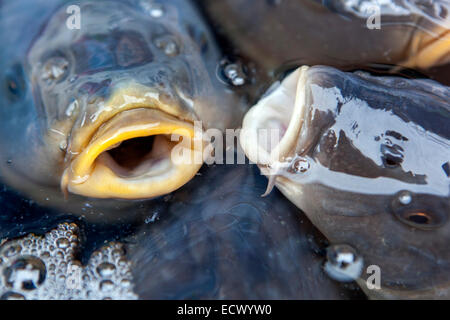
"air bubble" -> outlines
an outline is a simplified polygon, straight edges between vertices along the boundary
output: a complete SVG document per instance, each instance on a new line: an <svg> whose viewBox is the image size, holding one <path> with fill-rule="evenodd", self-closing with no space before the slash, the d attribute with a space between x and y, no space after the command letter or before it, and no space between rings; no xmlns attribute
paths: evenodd
<svg viewBox="0 0 450 320"><path fill-rule="evenodd" d="M69 65L68 61L64 58L60 57L53 57L48 60L45 64L43 70L42 78L45 80L50 81L57 81L63 78L63 77L66 73Z"/></svg>
<svg viewBox="0 0 450 320"><path fill-rule="evenodd" d="M1 300L25 300L25 297L21 294L13 292L7 292L1 296L0 299Z"/></svg>
<svg viewBox="0 0 450 320"><path fill-rule="evenodd" d="M405 205L409 205L412 201L412 196L410 192L407 191L403 191L399 194L398 199L400 203L400 204Z"/></svg>
<svg viewBox="0 0 450 320"><path fill-rule="evenodd" d="M123 249L119 248L117 248L113 250L112 253L113 258L117 259L124 255L124 253Z"/></svg>
<svg viewBox="0 0 450 320"><path fill-rule="evenodd" d="M66 276L62 274L59 274L58 278L57 278L60 283L65 283L66 281Z"/></svg>
<svg viewBox="0 0 450 320"><path fill-rule="evenodd" d="M21 246L11 246L5 251L4 255L7 257L11 257L20 253L22 249Z"/></svg>
<svg viewBox="0 0 450 320"><path fill-rule="evenodd" d="M295 173L304 173L309 170L310 166L310 164L308 160L304 158L298 157L297 158L296 157L292 163L291 168L291 170Z"/></svg>
<svg viewBox="0 0 450 320"><path fill-rule="evenodd" d="M61 238L57 239L56 243L59 248L64 249L68 247L69 247L70 243L68 239L66 238Z"/></svg>
<svg viewBox="0 0 450 320"><path fill-rule="evenodd" d="M332 278L338 281L343 282L348 282L356 280L360 276L362 272L363 266L363 259L357 253L355 249L348 245L333 245L327 248L327 260L324 268L327 274Z"/></svg>
<svg viewBox="0 0 450 320"><path fill-rule="evenodd" d="M148 13L151 17L155 18L159 18L163 16L165 12L164 9L163 5L158 3L154 3L153 1L146 0L142 0L140 3L140 4L144 11Z"/></svg>
<svg viewBox="0 0 450 320"><path fill-rule="evenodd" d="M127 288L131 286L131 281L128 279L123 279L121 282L121 284L122 286Z"/></svg>
<svg viewBox="0 0 450 320"><path fill-rule="evenodd" d="M156 39L155 40L155 45L160 49L168 56L172 57L178 55L179 53L179 49L177 44L175 40L170 36L163 36Z"/></svg>
<svg viewBox="0 0 450 320"><path fill-rule="evenodd" d="M126 259L122 258L117 261L118 265L123 267L127 265L128 263L128 261Z"/></svg>
<svg viewBox="0 0 450 320"><path fill-rule="evenodd" d="M113 290L114 288L114 283L110 280L105 280L100 283L100 290L103 292L108 292Z"/></svg>
<svg viewBox="0 0 450 320"><path fill-rule="evenodd" d="M44 282L46 275L46 269L44 264L42 260L38 258L30 256L23 256L13 262L11 266L7 267L4 272L5 281L6 285L14 289L31 290L35 289Z"/></svg>
<svg viewBox="0 0 450 320"><path fill-rule="evenodd" d="M115 269L116 269L114 265L110 263L104 262L99 265L96 270L100 276L105 277L103 278L109 277L114 273Z"/></svg>
<svg viewBox="0 0 450 320"><path fill-rule="evenodd" d="M245 75L240 64L233 63L225 66L224 70L224 74L229 81L230 81L232 85L237 86L241 86L245 84Z"/></svg>

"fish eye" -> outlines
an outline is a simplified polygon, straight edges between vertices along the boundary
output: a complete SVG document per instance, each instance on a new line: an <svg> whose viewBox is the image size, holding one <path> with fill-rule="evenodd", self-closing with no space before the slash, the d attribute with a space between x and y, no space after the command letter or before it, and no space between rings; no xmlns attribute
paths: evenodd
<svg viewBox="0 0 450 320"><path fill-rule="evenodd" d="M425 224L429 224L431 222L431 218L427 213L421 212L412 212L406 214L405 218L409 219L412 222L416 224L421 224L421 225Z"/></svg>
<svg viewBox="0 0 450 320"><path fill-rule="evenodd" d="M25 91L25 87L26 87L24 79L24 75L23 70L21 66L17 64L12 67L10 71L6 73L5 80L4 84L7 95L11 101L17 101L21 99Z"/></svg>
<svg viewBox="0 0 450 320"><path fill-rule="evenodd" d="M416 209L418 210L412 209L400 210L396 213L397 218L401 221L410 226L421 229L434 229L440 227L444 222L444 218L440 215L433 211Z"/></svg>
<svg viewBox="0 0 450 320"><path fill-rule="evenodd" d="M395 198L392 203L392 210L397 219L409 226L420 229L427 230L439 228L446 222L445 205L444 200L438 198L434 199L430 199L425 195L413 195L407 191L401 191Z"/></svg>

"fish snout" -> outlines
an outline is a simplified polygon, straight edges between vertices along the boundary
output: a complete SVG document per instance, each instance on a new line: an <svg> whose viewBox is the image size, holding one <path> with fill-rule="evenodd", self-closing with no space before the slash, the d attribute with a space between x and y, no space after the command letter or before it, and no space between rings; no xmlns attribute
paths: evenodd
<svg viewBox="0 0 450 320"><path fill-rule="evenodd" d="M292 153L296 146L300 134L307 109L305 101L305 90L308 67L304 66L295 71L286 78L273 92L262 99L245 115L243 122L241 134L241 144L248 158L259 165L268 166L273 166L285 161Z"/></svg>

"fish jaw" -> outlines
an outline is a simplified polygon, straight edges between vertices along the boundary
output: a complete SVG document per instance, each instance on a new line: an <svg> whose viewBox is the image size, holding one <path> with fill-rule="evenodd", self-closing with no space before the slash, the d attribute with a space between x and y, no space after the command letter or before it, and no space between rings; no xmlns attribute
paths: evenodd
<svg viewBox="0 0 450 320"><path fill-rule="evenodd" d="M133 96L128 90L119 90L105 105L102 112L96 120L72 130L72 136L67 150L66 167L61 178L61 187L64 192L95 198L143 199L155 197L169 193L177 189L192 179L203 164L202 152L204 145L202 138L202 129L194 127L195 114L183 112L180 108L166 104L160 101L157 96L147 99L133 91ZM125 154L129 149L119 149L121 145L131 141L143 138L153 138L144 141L144 145L149 151L136 157L133 152L139 152L140 145L133 147L130 154ZM119 156L126 161L118 163L110 151L115 149L119 150ZM133 103L125 103L123 98L124 92L128 93L127 97L134 96ZM176 150L184 154L184 158L177 158Z"/></svg>
<svg viewBox="0 0 450 320"><path fill-rule="evenodd" d="M276 167L278 163L285 162L295 148L304 121L306 110L306 98L305 94L306 76L309 67L303 66L292 73L270 94L261 100L253 107L249 111L244 118L240 138L241 146L249 159L261 166L272 167ZM262 129L264 138L259 137ZM270 135L270 139L266 138Z"/></svg>

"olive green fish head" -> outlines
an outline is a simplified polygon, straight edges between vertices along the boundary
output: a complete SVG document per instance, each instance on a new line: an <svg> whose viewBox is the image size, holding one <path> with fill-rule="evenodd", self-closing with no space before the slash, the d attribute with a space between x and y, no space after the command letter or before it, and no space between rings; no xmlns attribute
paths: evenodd
<svg viewBox="0 0 450 320"><path fill-rule="evenodd" d="M311 220L333 244L346 244L351 246L363 257L365 266L378 265L381 271L381 290L369 290L364 279L368 276L363 268L359 283L371 297L450 297L449 284L450 255L447 248L450 237L449 165L450 153L450 133L448 124L450 119L449 88L429 80L410 80L394 77L375 77L365 73L345 73L330 67L319 66L309 67L304 66L292 73L248 112L244 119L241 143L248 157L257 164L269 179L269 188L275 184L282 193L306 213Z"/></svg>
<svg viewBox="0 0 450 320"><path fill-rule="evenodd" d="M222 129L229 126L233 115L227 109L230 105L229 96L220 93L212 81L207 65L205 53L213 44L206 41L198 43L193 29L188 27L184 15L190 14L175 5L180 1L171 1L159 6L143 1L83 1L78 6L80 22L79 29L70 27L71 17L67 12L68 4L55 12L32 45L27 55L27 69L31 82L37 118L29 135L28 152L35 164L33 169L19 168L34 180L62 187L63 191L95 198L112 198L135 199L150 198L171 192L184 184L194 176L202 164L202 159L176 163L171 158L171 153L180 141L187 142L183 145L194 154L201 151L202 141L194 144L195 124L198 120L199 131L211 127Z"/></svg>

